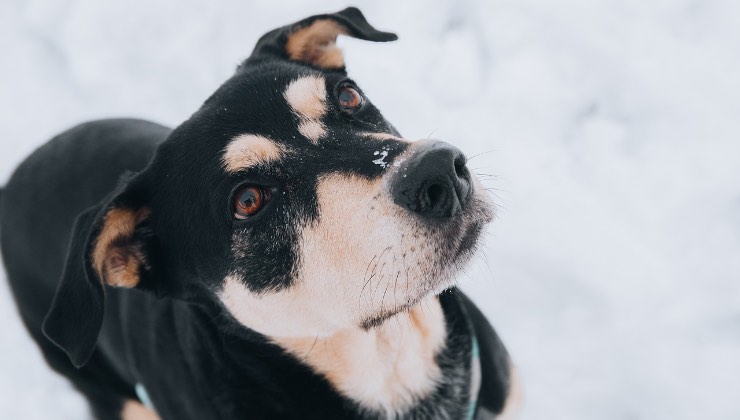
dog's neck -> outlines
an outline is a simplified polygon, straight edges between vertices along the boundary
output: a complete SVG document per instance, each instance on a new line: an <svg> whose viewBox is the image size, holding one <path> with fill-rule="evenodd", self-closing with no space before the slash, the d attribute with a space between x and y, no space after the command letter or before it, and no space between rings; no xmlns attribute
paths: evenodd
<svg viewBox="0 0 740 420"><path fill-rule="evenodd" d="M444 314L437 296L423 301L418 305L385 321L381 326L368 330L357 328L343 330L324 338L309 337L301 338L272 338L274 342L327 379L338 392L365 408L380 411L390 417L400 414L416 401L432 392L441 378L441 371L435 359L446 340L447 334Z"/></svg>

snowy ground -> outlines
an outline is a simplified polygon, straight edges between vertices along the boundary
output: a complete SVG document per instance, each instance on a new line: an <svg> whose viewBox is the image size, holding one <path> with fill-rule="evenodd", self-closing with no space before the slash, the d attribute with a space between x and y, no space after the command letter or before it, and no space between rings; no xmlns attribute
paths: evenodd
<svg viewBox="0 0 740 420"><path fill-rule="evenodd" d="M740 2L732 0L559 0L440 0L434 1L358 1L368 18L380 28L398 31L400 42L383 45L343 40L351 75L407 138L433 136L453 142L475 157L471 163L498 195L499 217L491 229L485 254L460 280L500 331L523 375L526 388L525 419L740 419L740 25ZM269 29L317 12L339 10L344 2L249 2L56 0L52 1L4 0L0 5L0 184L30 151L54 133L82 120L112 116L138 116L173 125L185 119L250 51L257 37ZM0 417L10 419L79 419L87 416L85 406L64 381L49 371L22 329L4 281L0 281Z"/></svg>

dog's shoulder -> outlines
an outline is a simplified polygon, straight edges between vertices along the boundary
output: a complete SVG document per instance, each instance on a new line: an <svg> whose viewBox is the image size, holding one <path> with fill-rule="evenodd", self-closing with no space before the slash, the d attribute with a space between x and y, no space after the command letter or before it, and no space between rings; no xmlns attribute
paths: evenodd
<svg viewBox="0 0 740 420"><path fill-rule="evenodd" d="M62 174L74 176L79 172L88 172L94 170L95 177L103 177L107 174L115 175L123 169L132 168L141 169L149 162L157 145L166 139L171 129L149 121L134 119L106 119L87 122L75 126L59 134L38 148L18 167L9 183L9 188L18 183L25 184L34 180L43 180L50 176Z"/></svg>
<svg viewBox="0 0 740 420"><path fill-rule="evenodd" d="M167 138L171 130L164 126L147 120L123 118L105 119L86 122L73 127L56 136L34 154L44 154L53 153L60 157L67 154L73 162L75 156L86 156L92 154L108 153L115 152L118 159L125 159L129 156L142 159L144 164L148 163L156 146Z"/></svg>

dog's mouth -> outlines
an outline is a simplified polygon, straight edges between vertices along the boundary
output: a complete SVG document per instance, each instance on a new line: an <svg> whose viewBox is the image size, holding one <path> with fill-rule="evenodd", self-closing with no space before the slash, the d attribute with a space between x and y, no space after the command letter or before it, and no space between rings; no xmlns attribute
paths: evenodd
<svg viewBox="0 0 740 420"><path fill-rule="evenodd" d="M470 260L474 256L480 242L481 235L486 224L486 219L476 220L469 221L453 231L448 232L446 236L450 244L445 249L440 251L436 259L439 274L437 279L431 279L431 289L437 294L454 285L457 275Z"/></svg>
<svg viewBox="0 0 740 420"><path fill-rule="evenodd" d="M473 193L469 204L455 220L450 221L449 226L441 232L445 239L452 242L441 254L440 259L442 264L451 264L459 268L469 260L475 253L480 242L480 238L485 226L493 220L493 212L491 204L480 198L479 193Z"/></svg>
<svg viewBox="0 0 740 420"><path fill-rule="evenodd" d="M431 296L436 296L453 287L456 283L457 274L473 256L479 244L480 238L486 224L491 219L487 216L466 223L456 223L457 226L450 226L446 229L438 230L437 235L448 245L440 248L429 265L434 266L433 274L426 278L419 278L413 294L407 297L407 301L394 307L382 309L378 312L363 319L359 325L366 330L381 326L384 322L396 316L409 311Z"/></svg>
<svg viewBox="0 0 740 420"><path fill-rule="evenodd" d="M484 223L479 221L475 221L466 228L460 240L454 259L459 259L464 256L475 252L476 247L478 244L481 233L484 227Z"/></svg>

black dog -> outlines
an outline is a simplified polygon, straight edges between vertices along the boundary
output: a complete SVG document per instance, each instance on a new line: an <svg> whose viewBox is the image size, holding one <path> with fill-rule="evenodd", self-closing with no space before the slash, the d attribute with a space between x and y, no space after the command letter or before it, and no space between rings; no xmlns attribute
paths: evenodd
<svg viewBox="0 0 740 420"><path fill-rule="evenodd" d="M57 136L30 156L15 172L2 194L2 250L8 276L23 320L51 366L66 377L87 397L98 419L147 419L404 418L433 419L495 418L510 404L510 361L502 344L479 310L453 284L453 277L473 253L483 226L493 218L492 208L459 150L444 142L407 142L346 76L342 55L334 43L339 33L370 41L395 41L396 35L374 29L354 7L337 13L314 16L263 35L252 54L194 115L174 130L140 120L107 120L83 124Z"/></svg>

